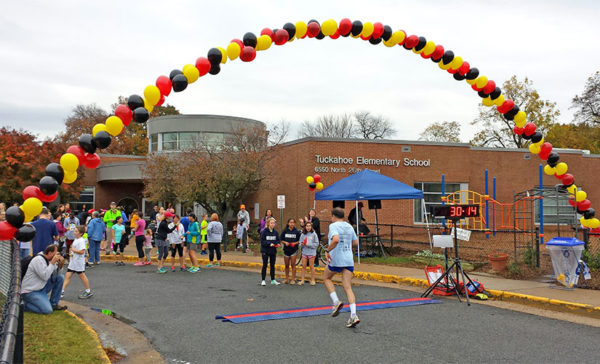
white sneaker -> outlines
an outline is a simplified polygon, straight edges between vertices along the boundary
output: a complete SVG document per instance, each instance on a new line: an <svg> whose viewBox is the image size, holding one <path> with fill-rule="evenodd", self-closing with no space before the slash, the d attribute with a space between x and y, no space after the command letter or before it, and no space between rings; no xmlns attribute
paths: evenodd
<svg viewBox="0 0 600 364"><path fill-rule="evenodd" d="M358 316L354 315L355 316L351 316L347 322L346 327L351 328L356 327L360 322L360 318L359 320Z"/></svg>
<svg viewBox="0 0 600 364"><path fill-rule="evenodd" d="M280 285L280 282L279 282L275 280L271 280L271 285Z"/></svg>
<svg viewBox="0 0 600 364"><path fill-rule="evenodd" d="M339 301L335 304L334 305L331 313L331 317L335 317L338 316L340 311L343 307L343 303L340 301Z"/></svg>
<svg viewBox="0 0 600 364"><path fill-rule="evenodd" d="M266 286L266 282L264 279L261 283L261 286Z"/></svg>

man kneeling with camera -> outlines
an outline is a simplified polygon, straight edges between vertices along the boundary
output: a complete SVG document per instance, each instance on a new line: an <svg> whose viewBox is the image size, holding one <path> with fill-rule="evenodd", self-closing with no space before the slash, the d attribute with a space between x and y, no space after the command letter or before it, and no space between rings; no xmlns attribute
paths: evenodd
<svg viewBox="0 0 600 364"><path fill-rule="evenodd" d="M21 292L24 302L25 311L28 311L41 314L49 314L56 310L64 310L68 307L59 305L59 301L61 297L64 276L58 272L64 263L64 259L58 252L58 247L53 244L45 248L43 252L34 256L25 268L26 270L22 283ZM50 299L47 297L50 292Z"/></svg>

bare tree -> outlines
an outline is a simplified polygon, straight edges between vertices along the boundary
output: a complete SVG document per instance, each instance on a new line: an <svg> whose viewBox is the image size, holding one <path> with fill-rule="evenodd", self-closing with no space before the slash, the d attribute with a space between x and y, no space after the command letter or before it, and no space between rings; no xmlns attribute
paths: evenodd
<svg viewBox="0 0 600 364"><path fill-rule="evenodd" d="M575 115L575 121L579 123L588 124L586 125L600 124L600 71L597 71L594 75L590 76L586 82L584 89L581 95L576 95L573 99L571 108L576 110Z"/></svg>
<svg viewBox="0 0 600 364"><path fill-rule="evenodd" d="M290 127L290 121L282 120L276 123L267 123L268 139L268 144L272 146L280 144L287 141L289 135Z"/></svg>
<svg viewBox="0 0 600 364"><path fill-rule="evenodd" d="M455 121L450 122L438 122L430 124L420 135L419 140L429 141L434 142L445 142L460 143L460 134L461 128L459 123Z"/></svg>
<svg viewBox="0 0 600 364"><path fill-rule="evenodd" d="M360 111L353 114L357 134L365 139L383 139L394 136L396 132L389 120L380 115L373 115L367 111Z"/></svg>
<svg viewBox="0 0 600 364"><path fill-rule="evenodd" d="M298 136L302 138L307 137L316 137L339 138L352 138L356 136L354 122L353 124L352 116L348 114L343 114L339 115L328 115L320 116L315 122L308 121L304 121L301 126L301 130Z"/></svg>

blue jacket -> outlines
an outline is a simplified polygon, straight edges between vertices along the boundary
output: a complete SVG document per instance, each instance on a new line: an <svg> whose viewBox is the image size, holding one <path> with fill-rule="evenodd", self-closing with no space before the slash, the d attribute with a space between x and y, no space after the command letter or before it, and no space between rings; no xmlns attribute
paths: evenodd
<svg viewBox="0 0 600 364"><path fill-rule="evenodd" d="M193 223L189 221L188 229L186 235L186 242L198 244L201 243L200 232L200 226L198 222L194 221Z"/></svg>
<svg viewBox="0 0 600 364"><path fill-rule="evenodd" d="M121 215L123 220L123 224L124 224L128 221L126 213L123 211L121 211Z"/></svg>
<svg viewBox="0 0 600 364"><path fill-rule="evenodd" d="M99 241L103 240L103 236L105 232L106 228L106 226L102 220L103 219L97 218L92 218L88 224L87 229L88 239Z"/></svg>

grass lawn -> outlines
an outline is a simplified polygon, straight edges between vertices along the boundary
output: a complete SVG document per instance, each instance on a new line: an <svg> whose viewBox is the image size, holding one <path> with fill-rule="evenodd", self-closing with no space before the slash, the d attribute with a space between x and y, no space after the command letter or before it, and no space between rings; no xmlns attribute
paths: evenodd
<svg viewBox="0 0 600 364"><path fill-rule="evenodd" d="M103 352L99 349L98 344L93 335L77 320L65 312L56 311L50 315L42 315L26 312L24 318L24 358L26 363L104 363Z"/></svg>

